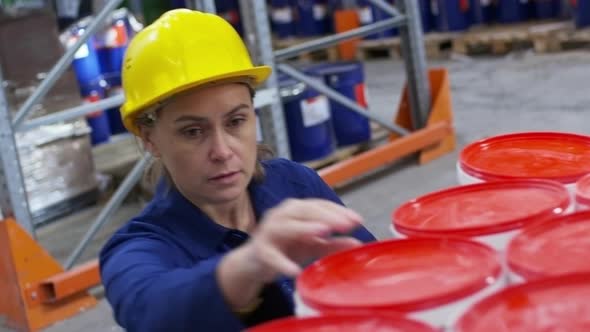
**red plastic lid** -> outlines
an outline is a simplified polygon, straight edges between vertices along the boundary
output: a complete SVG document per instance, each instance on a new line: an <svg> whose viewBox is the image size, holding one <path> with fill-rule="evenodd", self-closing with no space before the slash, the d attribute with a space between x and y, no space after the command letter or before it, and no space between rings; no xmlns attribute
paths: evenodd
<svg viewBox="0 0 590 332"><path fill-rule="evenodd" d="M431 308L456 301L481 290L494 283L501 274L501 266L497 254L489 246L463 239L414 238L410 239L382 241L332 255L317 261L304 270L297 280L296 289L303 302L311 308L321 311L364 309L387 310L406 312Z"/></svg>
<svg viewBox="0 0 590 332"><path fill-rule="evenodd" d="M494 233L510 230L546 220L562 213L567 209L570 203L570 197L566 188L561 184L555 181L530 179L532 180L509 180L468 185L456 187L432 193L407 202L394 211L392 218L396 231L409 236L416 235L461 235L470 236Z"/></svg>
<svg viewBox="0 0 590 332"><path fill-rule="evenodd" d="M464 172L472 176L489 181L494 180L516 178L539 178L555 180L564 183L574 183L581 177L590 172L590 137L576 134L547 132L534 132L503 135L484 139L473 143L464 148L460 155L460 166Z"/></svg>
<svg viewBox="0 0 590 332"><path fill-rule="evenodd" d="M590 205L590 174L588 174L580 179L576 184L576 202L581 204Z"/></svg>
<svg viewBox="0 0 590 332"><path fill-rule="evenodd" d="M575 272L590 272L590 262L588 258L590 251L590 210L562 216L534 227L526 228L512 240L508 247L507 254L508 263L511 270L528 280L553 275L560 275Z"/></svg>
<svg viewBox="0 0 590 332"><path fill-rule="evenodd" d="M543 279L507 288L479 302L469 309L456 323L453 331L458 332L529 332L552 331L583 332L590 331L590 274L577 274Z"/></svg>
<svg viewBox="0 0 590 332"><path fill-rule="evenodd" d="M333 315L303 318L290 317L277 320L257 326L247 331L250 332L271 332L310 331L333 332L435 332L435 329L424 324L416 321L401 317L380 315L370 314L372 315Z"/></svg>

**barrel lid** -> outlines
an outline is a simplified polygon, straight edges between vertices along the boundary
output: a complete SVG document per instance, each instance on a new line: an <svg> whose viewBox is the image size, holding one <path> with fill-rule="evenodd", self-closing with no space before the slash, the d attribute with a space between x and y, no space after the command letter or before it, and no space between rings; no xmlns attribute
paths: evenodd
<svg viewBox="0 0 590 332"><path fill-rule="evenodd" d="M313 263L304 270L297 280L296 289L303 303L316 310L329 312L343 310L366 309L403 312L426 309L453 302L482 290L495 282L500 276L502 272L498 256L489 246L463 239L451 239L421 238L417 239L391 240L374 243L328 256Z"/></svg>
<svg viewBox="0 0 590 332"><path fill-rule="evenodd" d="M539 178L550 179L566 183L573 183L586 174L590 172L590 136L555 132L531 132L502 135L483 139L473 143L464 148L460 155L460 165L463 171L470 175L487 181L492 180L516 178Z"/></svg>
<svg viewBox="0 0 590 332"><path fill-rule="evenodd" d="M523 227L529 224L541 222L564 212L570 204L570 199L567 189L561 183L547 180L506 180L460 186L431 193L405 203L393 212L393 225L397 231L408 236L417 235L451 235L472 236L497 233Z"/></svg>
<svg viewBox="0 0 590 332"><path fill-rule="evenodd" d="M588 205L590 205L590 174L587 174L579 180L576 184L575 198L577 203Z"/></svg>
<svg viewBox="0 0 590 332"><path fill-rule="evenodd" d="M517 332L550 331L589 332L590 321L590 274L573 274L565 276L546 278L506 288L477 303L464 313L456 322L453 331L458 332Z"/></svg>
<svg viewBox="0 0 590 332"><path fill-rule="evenodd" d="M590 210L562 216L533 227L526 228L510 242L507 252L507 258L510 269L526 279L534 279L551 275L561 275L574 272L590 272L590 263L587 259L590 249Z"/></svg>
<svg viewBox="0 0 590 332"><path fill-rule="evenodd" d="M367 331L374 332L435 332L435 329L423 323L406 318L388 315L380 315L372 313L364 315L327 315L323 316L302 318L292 317L279 319L260 325L248 330L250 332L274 332L279 331L283 332L298 331L344 332L363 332Z"/></svg>

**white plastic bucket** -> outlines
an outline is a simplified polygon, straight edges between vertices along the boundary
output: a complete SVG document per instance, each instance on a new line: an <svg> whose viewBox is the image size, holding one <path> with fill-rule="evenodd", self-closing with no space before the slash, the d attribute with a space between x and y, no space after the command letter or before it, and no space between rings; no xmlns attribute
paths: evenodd
<svg viewBox="0 0 590 332"><path fill-rule="evenodd" d="M483 243L499 251L505 251L508 244L521 228L548 220L574 209L567 190L560 182L544 180L525 179L521 180L506 180L458 186L431 193L417 198L403 204L392 213L392 231L395 238L412 237L458 237L469 238Z"/></svg>
<svg viewBox="0 0 590 332"><path fill-rule="evenodd" d="M371 312L383 314L400 313L438 328L443 328L449 324L449 317L454 317L472 304L505 286L505 277L500 255L491 248L483 244L463 239L445 239L427 238L382 241L332 255L317 261L304 270L297 280L295 302L297 316L303 317L348 312Z"/></svg>
<svg viewBox="0 0 590 332"><path fill-rule="evenodd" d="M525 229L513 239L509 245L506 255L507 265L510 271L510 282L515 283L553 276L557 276L566 274L590 272L590 262L587 257L590 253L590 211L582 211L556 218L548 222L531 227Z"/></svg>
<svg viewBox="0 0 590 332"><path fill-rule="evenodd" d="M549 132L531 132L502 135L479 140L466 146L461 152L457 166L457 179L460 184L467 184L507 179L545 179L557 181L565 185L570 191L573 199L575 188L575 182L590 172L590 136L567 133Z"/></svg>
<svg viewBox="0 0 590 332"><path fill-rule="evenodd" d="M558 331L579 332L588 331L590 323L590 274L575 274L564 276L547 278L509 287L477 303L464 313L449 330L455 332L522 332L545 331Z"/></svg>
<svg viewBox="0 0 590 332"><path fill-rule="evenodd" d="M576 211L590 210L590 173L580 179L576 184L575 193L575 201Z"/></svg>

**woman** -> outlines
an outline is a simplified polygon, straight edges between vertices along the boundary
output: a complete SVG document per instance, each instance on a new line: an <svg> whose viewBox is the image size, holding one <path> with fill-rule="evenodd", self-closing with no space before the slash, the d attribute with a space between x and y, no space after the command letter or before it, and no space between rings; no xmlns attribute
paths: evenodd
<svg viewBox="0 0 590 332"><path fill-rule="evenodd" d="M253 67L243 42L230 25L217 16L183 9L169 12L137 35L127 49L123 74L123 86L126 96L122 111L123 120L129 131L140 137L145 147L164 168L164 180L160 183L154 198L141 214L129 222L113 236L103 249L100 256L101 274L107 297L113 308L117 322L130 331L236 331L269 320L293 314L293 280L305 264L332 252L350 248L375 239L361 224L361 217L345 207L331 189L310 169L284 159L261 161L256 142L255 113L253 107L253 88L267 79L271 69L265 66Z"/></svg>

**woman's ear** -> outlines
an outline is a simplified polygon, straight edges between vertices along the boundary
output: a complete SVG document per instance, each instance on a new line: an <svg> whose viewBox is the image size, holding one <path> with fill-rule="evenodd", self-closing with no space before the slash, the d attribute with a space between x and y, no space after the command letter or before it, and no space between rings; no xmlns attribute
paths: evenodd
<svg viewBox="0 0 590 332"><path fill-rule="evenodd" d="M144 126L140 126L139 131L139 135L145 148L150 154L156 158L160 158L161 156L160 152L157 146L154 142L153 140L154 132L153 128L149 128Z"/></svg>

